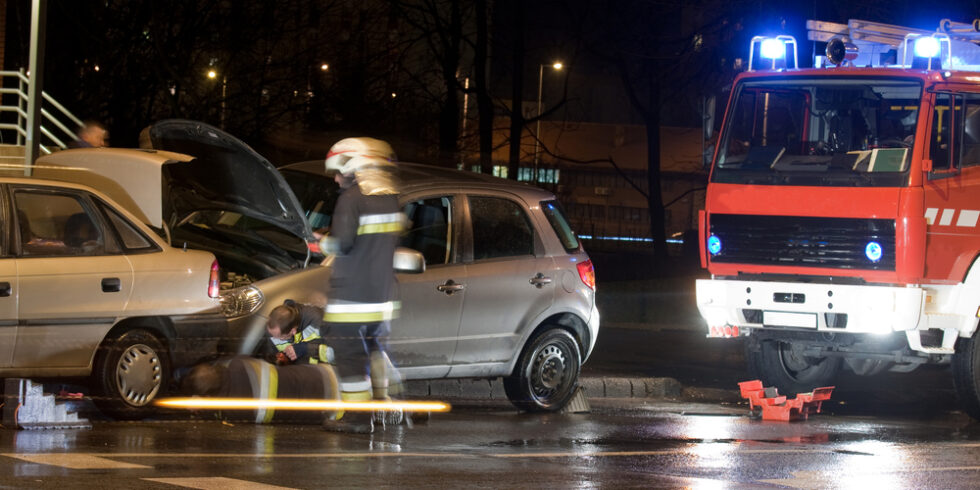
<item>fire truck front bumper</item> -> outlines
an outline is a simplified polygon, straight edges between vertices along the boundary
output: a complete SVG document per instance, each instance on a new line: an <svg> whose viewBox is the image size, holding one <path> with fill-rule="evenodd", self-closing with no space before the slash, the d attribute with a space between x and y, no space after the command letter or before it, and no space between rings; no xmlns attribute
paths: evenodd
<svg viewBox="0 0 980 490"><path fill-rule="evenodd" d="M835 332L884 334L892 332L915 330L920 327L926 295L923 288L856 285L814 284L710 279L697 281L696 294L698 307L709 328L709 336L737 336L753 328L802 330Z"/></svg>

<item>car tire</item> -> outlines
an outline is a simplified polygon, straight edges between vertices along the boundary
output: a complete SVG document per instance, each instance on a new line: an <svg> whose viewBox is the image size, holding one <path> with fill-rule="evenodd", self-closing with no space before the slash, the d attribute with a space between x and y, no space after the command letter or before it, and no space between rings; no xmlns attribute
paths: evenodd
<svg viewBox="0 0 980 490"><path fill-rule="evenodd" d="M958 339L958 348L953 356L952 363L953 379L957 394L964 411L975 419L980 420L980 329L970 339Z"/></svg>
<svg viewBox="0 0 980 490"><path fill-rule="evenodd" d="M550 328L535 336L525 347L512 375L503 379L505 391L510 401L519 409L530 412L554 412L563 408L573 396L581 367L581 358L578 345L573 337L565 330L558 328Z"/></svg>
<svg viewBox="0 0 980 490"><path fill-rule="evenodd" d="M745 355L750 375L762 381L764 386L775 386L781 395L790 395L809 392L816 388L832 385L841 369L843 359L836 357L806 357L789 343L775 340L747 341Z"/></svg>
<svg viewBox="0 0 980 490"><path fill-rule="evenodd" d="M98 394L94 400L99 408L106 414L118 419L137 419L147 416L151 411L153 401L164 393L170 378L170 369L168 355L163 343L155 336L146 330L135 329L126 331L115 337L104 341L100 348L93 372L94 387Z"/></svg>

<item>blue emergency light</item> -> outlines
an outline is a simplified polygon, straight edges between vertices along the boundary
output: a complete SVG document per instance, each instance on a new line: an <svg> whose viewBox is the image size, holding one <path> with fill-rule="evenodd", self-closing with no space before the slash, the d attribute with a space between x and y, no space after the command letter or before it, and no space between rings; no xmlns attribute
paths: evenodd
<svg viewBox="0 0 980 490"><path fill-rule="evenodd" d="M914 54L916 57L929 58L934 58L940 55L940 44L939 40L933 37L921 37L914 40Z"/></svg>
<svg viewBox="0 0 980 490"><path fill-rule="evenodd" d="M707 240L707 248L709 252L713 255L717 255L721 252L722 246L721 239L714 235L711 235Z"/></svg>
<svg viewBox="0 0 980 490"><path fill-rule="evenodd" d="M873 262L878 262L881 258L883 253L881 245L875 241L871 241L866 245L865 250L866 257Z"/></svg>
<svg viewBox="0 0 980 490"><path fill-rule="evenodd" d="M775 38L769 38L764 40L763 40L760 46L760 54L763 58L774 59L784 58L786 49L784 42Z"/></svg>

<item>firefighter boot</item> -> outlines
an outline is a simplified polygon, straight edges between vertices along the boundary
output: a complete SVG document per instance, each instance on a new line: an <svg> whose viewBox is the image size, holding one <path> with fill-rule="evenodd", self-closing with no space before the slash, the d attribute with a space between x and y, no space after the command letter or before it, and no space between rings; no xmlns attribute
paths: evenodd
<svg viewBox="0 0 980 490"><path fill-rule="evenodd" d="M347 411L339 420L335 420L329 417L323 421L322 427L324 431L356 434L372 434L374 426L374 418L372 413L366 412L355 412Z"/></svg>

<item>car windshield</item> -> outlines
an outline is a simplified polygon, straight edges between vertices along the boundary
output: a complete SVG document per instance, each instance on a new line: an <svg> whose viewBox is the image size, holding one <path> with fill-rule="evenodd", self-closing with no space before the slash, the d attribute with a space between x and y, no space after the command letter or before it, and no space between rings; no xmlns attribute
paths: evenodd
<svg viewBox="0 0 980 490"><path fill-rule="evenodd" d="M727 118L728 126L723 136L713 177L714 182L771 185L850 186L905 186L913 146L922 88L919 81L876 78L837 78L803 79L782 78L778 80L750 80L739 84Z"/></svg>
<svg viewBox="0 0 980 490"><path fill-rule="evenodd" d="M281 173L299 201L302 208L311 227L314 231L323 233L329 230L333 211L340 192L339 185L331 178L312 174L305 172L299 172L281 169Z"/></svg>

